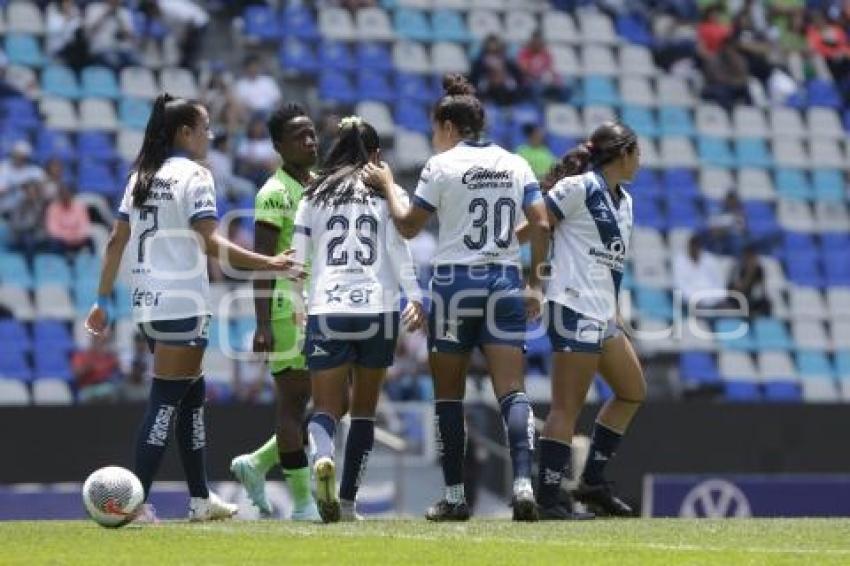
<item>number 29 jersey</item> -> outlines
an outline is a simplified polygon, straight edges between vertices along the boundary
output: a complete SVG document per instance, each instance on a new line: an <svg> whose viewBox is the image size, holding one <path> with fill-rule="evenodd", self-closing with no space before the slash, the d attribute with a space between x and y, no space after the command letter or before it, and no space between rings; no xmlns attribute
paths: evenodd
<svg viewBox="0 0 850 566"><path fill-rule="evenodd" d="M520 264L519 244L514 232L522 211L540 197L539 184L530 167L524 159L494 144L463 141L453 148L429 159L422 172L414 197L414 205L437 214L439 223L438 247L433 263L437 265L458 264Z"/></svg>
<svg viewBox="0 0 850 566"><path fill-rule="evenodd" d="M396 230L390 217L386 200L367 192L361 181L355 181L361 186L351 198L339 202L317 203L302 198L296 213L293 243L296 260L311 263L307 311L309 315L334 314L375 314L399 310L400 286L410 300L422 302L421 291L416 280L415 269L407 243ZM394 187L396 191L406 199L401 187Z"/></svg>
<svg viewBox="0 0 850 566"><path fill-rule="evenodd" d="M124 257L129 273L132 317L135 322L179 319L211 314L206 255L191 225L198 220L217 217L216 200L213 179L208 169L185 157L174 156L167 159L154 176L149 197L139 208L133 205L132 193L137 175L131 175L119 208L118 218L130 223L130 237Z"/></svg>

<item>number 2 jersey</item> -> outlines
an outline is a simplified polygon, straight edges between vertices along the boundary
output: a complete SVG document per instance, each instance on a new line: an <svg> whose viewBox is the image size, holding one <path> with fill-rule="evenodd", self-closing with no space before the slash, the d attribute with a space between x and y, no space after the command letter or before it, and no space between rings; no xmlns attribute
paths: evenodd
<svg viewBox="0 0 850 566"><path fill-rule="evenodd" d="M296 212L293 244L298 262L310 261L311 268L307 311L308 315L331 314L373 314L398 310L401 286L409 300L422 302L422 295L415 276L415 268L406 242L398 233L390 217L386 199L372 193L358 180L353 196L342 201L334 201L332 197L326 204L302 199ZM406 199L401 187L394 187L398 192Z"/></svg>
<svg viewBox="0 0 850 566"><path fill-rule="evenodd" d="M464 141L447 151L432 157L425 165L414 196L414 204L430 212L436 212L439 220L438 248L433 263L437 265L458 264L520 264L519 244L514 232L522 211L540 198L539 185L530 167L524 159L492 143Z"/></svg>
<svg viewBox="0 0 850 566"><path fill-rule="evenodd" d="M211 314L206 255L191 225L198 220L217 217L215 189L211 173L204 167L186 157L172 156L167 159L154 176L149 197L139 208L133 205L132 193L137 175L131 175L118 211L119 218L130 223L130 238L125 251L124 261L128 263L131 297L132 318L136 322L178 319Z"/></svg>

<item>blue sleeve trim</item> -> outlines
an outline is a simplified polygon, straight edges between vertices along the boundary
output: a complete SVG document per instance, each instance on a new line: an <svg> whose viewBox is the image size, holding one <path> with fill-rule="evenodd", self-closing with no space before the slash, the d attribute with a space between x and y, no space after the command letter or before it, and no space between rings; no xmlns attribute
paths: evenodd
<svg viewBox="0 0 850 566"><path fill-rule="evenodd" d="M117 215L118 219L121 220L125 221L129 221L129 214L125 212L119 211L118 210Z"/></svg>
<svg viewBox="0 0 850 566"><path fill-rule="evenodd" d="M530 183L524 187L523 207L526 208L538 201L542 196L539 185L538 183Z"/></svg>
<svg viewBox="0 0 850 566"><path fill-rule="evenodd" d="M431 204L419 196L414 194L413 200L413 204L422 208L431 213L436 212L436 207Z"/></svg>
<svg viewBox="0 0 850 566"><path fill-rule="evenodd" d="M295 225L293 230L297 233L299 233L303 234L307 236L311 236L311 229L308 227L299 225Z"/></svg>
<svg viewBox="0 0 850 566"><path fill-rule="evenodd" d="M195 213L189 218L189 222L193 223L199 220L208 219L214 219L219 220L216 212L206 210L208 211L200 211Z"/></svg>
<svg viewBox="0 0 850 566"><path fill-rule="evenodd" d="M564 220L564 215L553 199L547 194L543 196L545 202L548 209L560 220Z"/></svg>

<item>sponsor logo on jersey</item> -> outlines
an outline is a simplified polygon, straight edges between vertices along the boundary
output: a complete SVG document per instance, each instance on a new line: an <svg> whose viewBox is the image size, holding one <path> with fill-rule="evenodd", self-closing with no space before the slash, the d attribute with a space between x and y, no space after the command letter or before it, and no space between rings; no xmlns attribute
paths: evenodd
<svg viewBox="0 0 850 566"><path fill-rule="evenodd" d="M501 188L508 188L513 186L513 176L511 170L494 170L478 166L473 166L464 173L462 177L462 182L468 189L473 190Z"/></svg>
<svg viewBox="0 0 850 566"><path fill-rule="evenodd" d="M352 285L346 285L336 284L332 287L325 289L327 304L346 304L352 306L363 306L371 304L376 290L372 286L366 285L362 286L358 284Z"/></svg>
<svg viewBox="0 0 850 566"><path fill-rule="evenodd" d="M135 288L132 294L132 303L133 307L152 307L159 306L159 302L163 292L161 291L147 291L137 288Z"/></svg>
<svg viewBox="0 0 850 566"><path fill-rule="evenodd" d="M210 198L206 198L204 199L199 199L195 201L194 206L195 209L214 208L217 206L214 200Z"/></svg>
<svg viewBox="0 0 850 566"><path fill-rule="evenodd" d="M607 245L605 249L601 249L596 247L591 247L588 251L588 255L595 258L600 263L611 269L622 271L624 266L625 254L625 244L621 238L617 237L612 239Z"/></svg>

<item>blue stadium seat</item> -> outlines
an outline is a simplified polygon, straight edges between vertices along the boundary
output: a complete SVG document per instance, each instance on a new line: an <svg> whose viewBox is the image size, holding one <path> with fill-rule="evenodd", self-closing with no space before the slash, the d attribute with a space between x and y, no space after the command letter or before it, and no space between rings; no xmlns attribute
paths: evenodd
<svg viewBox="0 0 850 566"><path fill-rule="evenodd" d="M785 325L781 320L770 318L758 318L753 324L753 331L756 349L760 351L773 350L788 350L792 348L793 344Z"/></svg>
<svg viewBox="0 0 850 566"><path fill-rule="evenodd" d="M362 42L357 45L356 57L358 69L362 70L366 69L384 72L388 72L393 70L393 65L391 53L387 47L379 43L371 42Z"/></svg>
<svg viewBox="0 0 850 566"><path fill-rule="evenodd" d="M714 356L705 352L694 352L689 351L680 353L679 364L679 371L682 382L687 386L698 386L716 384L720 383L720 378Z"/></svg>
<svg viewBox="0 0 850 566"><path fill-rule="evenodd" d="M432 16L433 28L433 37L434 41L441 42L464 43L472 40L465 22L461 15L457 11L445 9L439 9L434 11Z"/></svg>
<svg viewBox="0 0 850 566"><path fill-rule="evenodd" d="M24 97L11 96L0 100L0 111L2 114L2 118L5 123L21 128L32 128L41 125L41 119L33 101L28 98Z"/></svg>
<svg viewBox="0 0 850 566"><path fill-rule="evenodd" d="M26 359L24 352L18 351L9 351L0 356L0 375L4 378L15 379L28 382L31 381L33 376L32 371Z"/></svg>
<svg viewBox="0 0 850 566"><path fill-rule="evenodd" d="M279 55L282 67L286 71L294 71L298 73L311 74L318 72L320 65L316 55L311 47L307 42L294 38L286 38L281 44Z"/></svg>
<svg viewBox="0 0 850 566"><path fill-rule="evenodd" d="M689 109L683 107L669 106L665 106L659 109L659 126L662 136L691 136L695 135L696 131L691 114Z"/></svg>
<svg viewBox="0 0 850 566"><path fill-rule="evenodd" d="M846 233L823 233L820 237L820 247L822 255L831 255L840 253L850 248L850 235Z"/></svg>
<svg viewBox="0 0 850 566"><path fill-rule="evenodd" d="M73 380L73 374L71 369L69 356L67 352L48 348L43 350L39 350L38 355L34 357L35 373L38 378L51 377L64 380L69 382Z"/></svg>
<svg viewBox="0 0 850 566"><path fill-rule="evenodd" d="M700 192L696 178L693 170L684 168L668 168L663 171L662 176L664 194L669 202L681 199L685 197L693 200L699 198Z"/></svg>
<svg viewBox="0 0 850 566"><path fill-rule="evenodd" d="M33 279L26 261L22 254L9 252L0 252L0 280L3 284L28 289L33 287Z"/></svg>
<svg viewBox="0 0 850 566"><path fill-rule="evenodd" d="M61 131L42 129L37 133L34 150L34 156L37 161L43 163L52 158L57 158L66 162L76 160L78 153L69 134Z"/></svg>
<svg viewBox="0 0 850 566"><path fill-rule="evenodd" d="M779 226L772 206L768 203L760 201L745 201L743 203L747 218L748 229L754 237L772 235L778 232Z"/></svg>
<svg viewBox="0 0 850 566"><path fill-rule="evenodd" d="M778 196L785 198L796 200L811 200L813 197L811 186L804 171L799 169L785 168L778 168L775 177L775 184Z"/></svg>
<svg viewBox="0 0 850 566"><path fill-rule="evenodd" d="M398 73L395 80L396 90L400 99L402 98L425 103L431 103L435 100L433 87L425 77L421 75L406 73ZM488 119L492 118L488 112Z"/></svg>
<svg viewBox="0 0 850 566"><path fill-rule="evenodd" d="M835 364L836 370L840 378L845 379L850 378L850 351L840 351L835 354Z"/></svg>
<svg viewBox="0 0 850 566"><path fill-rule="evenodd" d="M416 41L429 42L433 41L434 37L431 25L424 12L417 10L406 8L399 8L394 15L394 27L397 35L401 38Z"/></svg>
<svg viewBox="0 0 850 566"><path fill-rule="evenodd" d="M106 98L116 100L121 97L121 91L116 77L114 71L106 67L100 66L90 66L83 69L82 74L82 93L84 97L89 97Z"/></svg>
<svg viewBox="0 0 850 566"><path fill-rule="evenodd" d="M845 181L843 175L840 171L831 169L819 169L814 170L812 177L812 183L814 186L814 198L819 201L836 202L843 202L845 198Z"/></svg>
<svg viewBox="0 0 850 566"><path fill-rule="evenodd" d="M622 121L630 126L638 135L648 137L655 137L659 135L660 130L650 109L645 107L635 106L630 105L623 108L621 116Z"/></svg>
<svg viewBox="0 0 850 566"><path fill-rule="evenodd" d="M665 191L662 186L655 171L648 168L641 168L637 173L629 188L630 192L634 192L641 201L647 198L657 198L662 196ZM555 155L562 155L557 153Z"/></svg>
<svg viewBox="0 0 850 566"><path fill-rule="evenodd" d="M38 41L34 36L16 33L8 33L5 38L4 46L5 53L10 64L28 67L40 67L45 64L46 60L40 46Z"/></svg>
<svg viewBox="0 0 850 566"><path fill-rule="evenodd" d="M668 201L667 217L670 228L699 228L703 223L705 216L694 199L685 197L681 198L675 198L675 195L667 195L672 199Z"/></svg>
<svg viewBox="0 0 850 566"><path fill-rule="evenodd" d="M743 324L747 324L747 321L740 319L720 318L715 323L715 330L717 341L724 349L740 351L751 351L755 349L752 332L754 332L751 325L742 336L740 328Z"/></svg>
<svg viewBox="0 0 850 566"><path fill-rule="evenodd" d="M280 21L277 14L274 9L266 5L253 5L245 8L243 15L244 26L243 31L244 35L251 39L262 41L270 41L278 39L281 35Z"/></svg>
<svg viewBox="0 0 850 566"><path fill-rule="evenodd" d="M621 100L617 89L612 79L606 77L596 76L586 76L582 82L582 89L584 105L605 105L610 106L619 105Z"/></svg>
<svg viewBox="0 0 850 566"><path fill-rule="evenodd" d="M66 352L73 350L75 347L74 341L65 323L53 320L38 320L33 323L33 341L37 351L39 354L45 350L55 350Z"/></svg>
<svg viewBox="0 0 850 566"><path fill-rule="evenodd" d="M723 139L705 136L698 137L698 153L700 161L705 165L709 165L732 168L737 164L734 156L729 147L728 143Z"/></svg>
<svg viewBox="0 0 850 566"><path fill-rule="evenodd" d="M97 193L109 197L118 195L123 189L115 177L111 168L106 163L90 160L80 161L78 177L78 186L80 191Z"/></svg>
<svg viewBox="0 0 850 566"><path fill-rule="evenodd" d="M842 108L842 98L835 85L832 81L828 80L814 79L807 84L807 95L806 102L808 106L817 106L838 109Z"/></svg>
<svg viewBox="0 0 850 566"><path fill-rule="evenodd" d="M413 101L403 100L402 98L395 107L395 121L397 125L407 129L425 134L429 133L431 128L430 120L427 109L422 105Z"/></svg>
<svg viewBox="0 0 850 566"><path fill-rule="evenodd" d="M113 160L119 157L115 149L115 144L108 133L100 131L82 131L78 134L77 141L77 149L80 155L85 156L86 159L103 160Z"/></svg>
<svg viewBox="0 0 850 566"><path fill-rule="evenodd" d="M546 143L551 151L553 152L556 157L561 157L568 151L577 145L577 140L575 138L567 136L560 136L552 134L547 134Z"/></svg>
<svg viewBox="0 0 850 566"><path fill-rule="evenodd" d="M671 299L669 294L666 290L648 288L642 287L638 287L635 292L635 297L637 308L643 317L654 319L670 320L673 316L673 308Z"/></svg>
<svg viewBox="0 0 850 566"><path fill-rule="evenodd" d="M632 43L648 47L652 47L654 43L654 38L652 33L644 19L634 14L621 14L616 18L615 27L618 35L623 38Z"/></svg>
<svg viewBox="0 0 850 566"><path fill-rule="evenodd" d="M780 402L800 402L803 400L801 387L798 382L788 381L768 381L763 384L763 393L765 401Z"/></svg>
<svg viewBox="0 0 850 566"><path fill-rule="evenodd" d="M773 160L769 151L763 139L747 138L740 138L735 141L735 155L739 167L751 167L766 168L772 166Z"/></svg>
<svg viewBox="0 0 850 566"><path fill-rule="evenodd" d="M282 19L281 28L282 33L286 36L307 40L317 40L320 36L315 17L311 9L305 4L290 3L283 11L281 15Z"/></svg>
<svg viewBox="0 0 850 566"><path fill-rule="evenodd" d="M97 294L99 282L94 278L88 278L84 279L75 279L73 286L73 294L75 310L78 316L86 316L92 305L97 298Z"/></svg>
<svg viewBox="0 0 850 566"><path fill-rule="evenodd" d="M738 380L726 380L724 383L724 397L727 401L734 402L747 402L760 401L761 395L758 382Z"/></svg>
<svg viewBox="0 0 850 566"><path fill-rule="evenodd" d="M119 104L119 119L122 126L133 129L145 130L151 110L151 104L147 101L134 98L123 98Z"/></svg>
<svg viewBox="0 0 850 566"><path fill-rule="evenodd" d="M838 252L832 253L828 255L828 260L823 262L826 282L827 286L850 286L850 250L845 249Z"/></svg>
<svg viewBox="0 0 850 566"><path fill-rule="evenodd" d="M357 66L348 47L345 43L333 41L326 41L321 43L319 50L319 62L323 70L352 71Z"/></svg>
<svg viewBox="0 0 850 566"><path fill-rule="evenodd" d="M639 205L634 207L635 223L640 226L651 227L665 232L669 227L667 216L663 214L657 202L658 201L648 199L645 201L641 201Z"/></svg>
<svg viewBox="0 0 850 566"><path fill-rule="evenodd" d="M396 95L389 82L386 75L378 71L373 71L365 70L359 72L357 76L357 91L356 95L359 100L375 100L383 102L394 102L396 99Z"/></svg>
<svg viewBox="0 0 850 566"><path fill-rule="evenodd" d="M787 258L797 256L812 255L816 256L818 251L813 237L808 234L789 231L783 233L783 239L781 251L781 255Z"/></svg>
<svg viewBox="0 0 850 566"><path fill-rule="evenodd" d="M345 104L354 104L357 100L357 94L355 89L348 77L343 73L325 70L320 76L319 81L319 95L324 101Z"/></svg>
<svg viewBox="0 0 850 566"><path fill-rule="evenodd" d="M798 371L802 378L835 378L835 370L826 355L822 352L806 351L801 351L797 353L796 359Z"/></svg>
<svg viewBox="0 0 850 566"><path fill-rule="evenodd" d="M24 324L13 318L7 319L0 319L0 356L6 355L6 352L16 352L18 353L30 351L31 347L31 341Z"/></svg>
<svg viewBox="0 0 850 566"><path fill-rule="evenodd" d="M41 87L43 92L48 95L72 99L79 99L82 93L75 74L69 67L58 65L49 65L42 71L41 82Z"/></svg>
<svg viewBox="0 0 850 566"><path fill-rule="evenodd" d="M789 281L798 285L821 288L825 286L825 279L816 256L810 255L796 255L786 261L786 275Z"/></svg>
<svg viewBox="0 0 850 566"><path fill-rule="evenodd" d="M57 284L65 286L70 286L72 280L70 268L64 256L50 253L42 253L35 256L33 262L33 270L36 286L40 286L48 284Z"/></svg>

